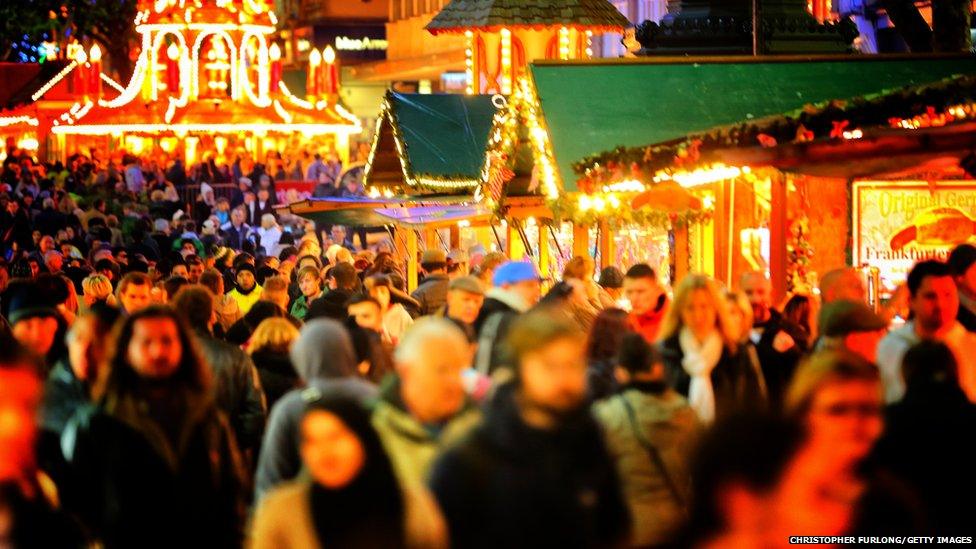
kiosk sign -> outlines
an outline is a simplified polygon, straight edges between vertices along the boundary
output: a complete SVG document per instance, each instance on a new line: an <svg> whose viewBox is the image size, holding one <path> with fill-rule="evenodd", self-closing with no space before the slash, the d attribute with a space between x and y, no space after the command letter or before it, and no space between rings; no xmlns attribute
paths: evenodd
<svg viewBox="0 0 976 549"><path fill-rule="evenodd" d="M908 271L915 262L927 259L945 260L954 246L972 239L976 233L976 181L954 181L928 182L923 181L869 182L855 182L852 191L853 266L868 265L879 269L883 284L890 289L905 279Z"/></svg>

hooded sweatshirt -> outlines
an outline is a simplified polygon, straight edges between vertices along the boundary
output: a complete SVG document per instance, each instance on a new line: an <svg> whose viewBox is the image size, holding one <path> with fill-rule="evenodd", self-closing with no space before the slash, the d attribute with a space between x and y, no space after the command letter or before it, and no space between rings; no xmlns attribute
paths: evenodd
<svg viewBox="0 0 976 549"><path fill-rule="evenodd" d="M267 491L278 484L295 478L301 467L301 459L299 453L299 426L307 404L325 395L340 393L359 399L364 403L378 395L375 387L357 376L355 355L350 337L341 323L328 319L316 319L305 325L290 351L291 360L305 387L288 392L277 402L271 410L259 458L255 480L255 500L259 500Z"/></svg>
<svg viewBox="0 0 976 549"><path fill-rule="evenodd" d="M877 352L877 359L884 387L886 401L890 403L901 400L905 392L905 386L902 374L902 360L907 350L922 340L915 330L915 321L910 321L900 328L891 332L880 342ZM976 333L968 332L957 320L940 340L954 351L958 364L958 376L960 386L971 402L976 402L976 356L971 351L976 348Z"/></svg>

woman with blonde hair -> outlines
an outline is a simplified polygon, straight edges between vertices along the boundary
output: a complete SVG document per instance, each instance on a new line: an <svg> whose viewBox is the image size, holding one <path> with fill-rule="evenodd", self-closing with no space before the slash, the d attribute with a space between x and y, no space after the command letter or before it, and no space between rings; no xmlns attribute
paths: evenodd
<svg viewBox="0 0 976 549"><path fill-rule="evenodd" d="M765 403L765 385L760 368L729 320L728 309L716 282L705 275L687 275L677 286L672 305L666 315L662 326L659 345L666 368L669 384L680 393L686 396L702 422L708 424L743 409L763 408Z"/></svg>
<svg viewBox="0 0 976 549"><path fill-rule="evenodd" d="M108 305L115 306L116 302L110 280L104 275L96 273L88 276L82 282L83 295L82 296L86 309L90 309L95 303L102 302Z"/></svg>
<svg viewBox="0 0 976 549"><path fill-rule="evenodd" d="M272 317L262 321L255 330L250 340L248 352L258 372L260 380L266 396L268 409L284 394L300 385L300 380L289 357L291 345L299 336L299 331L290 320L280 317Z"/></svg>

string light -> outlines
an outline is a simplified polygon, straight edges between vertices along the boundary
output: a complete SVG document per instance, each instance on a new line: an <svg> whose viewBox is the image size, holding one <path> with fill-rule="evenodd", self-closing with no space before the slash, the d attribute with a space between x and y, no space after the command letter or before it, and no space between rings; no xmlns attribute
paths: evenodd
<svg viewBox="0 0 976 549"><path fill-rule="evenodd" d="M466 42L465 53L466 78L467 82L466 89L466 93L470 95L474 94L474 88L475 84L474 77L474 35L472 31L465 31L465 38Z"/></svg>
<svg viewBox="0 0 976 549"><path fill-rule="evenodd" d="M6 127L24 123L35 127L39 125L39 122L37 118L30 116L24 115L22 116L18 116L0 117L0 127Z"/></svg>
<svg viewBox="0 0 976 549"><path fill-rule="evenodd" d="M743 167L728 166L723 164L714 164L710 166L692 171L680 171L671 173L664 171L660 171L654 178L655 182L673 181L685 188L689 188L724 180L736 178L743 174L751 173L751 169L747 166Z"/></svg>
<svg viewBox="0 0 976 549"><path fill-rule="evenodd" d="M348 125L340 124L282 124L264 123L242 124L210 124L198 123L196 124L143 124L67 125L62 125L52 129L53 133L59 134L82 135L107 135L115 132L159 134L171 131L175 132L212 134L216 132L233 133L244 131L253 133L270 132L289 134L297 131L311 135L321 135L333 133L340 134L357 134L359 130Z"/></svg>
<svg viewBox="0 0 976 549"><path fill-rule="evenodd" d="M512 40L511 31L504 27L501 31L501 66L502 80L500 93L507 95L511 93L512 83Z"/></svg>
<svg viewBox="0 0 976 549"><path fill-rule="evenodd" d="M73 70L78 66L77 60L73 60L56 75L31 95L32 101L36 101L43 96L54 86L64 78Z"/></svg>
<svg viewBox="0 0 976 549"><path fill-rule="evenodd" d="M570 58L570 42L569 29L566 27L560 27L558 31L559 59L566 60Z"/></svg>

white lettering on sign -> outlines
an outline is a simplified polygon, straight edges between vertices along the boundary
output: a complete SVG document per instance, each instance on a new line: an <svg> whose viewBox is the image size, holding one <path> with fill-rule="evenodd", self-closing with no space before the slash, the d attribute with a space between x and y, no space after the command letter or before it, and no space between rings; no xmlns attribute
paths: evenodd
<svg viewBox="0 0 976 549"><path fill-rule="evenodd" d="M336 38L335 46L337 50L346 51L371 51L386 50L388 46L388 41L382 39L360 38L352 38L340 36Z"/></svg>

